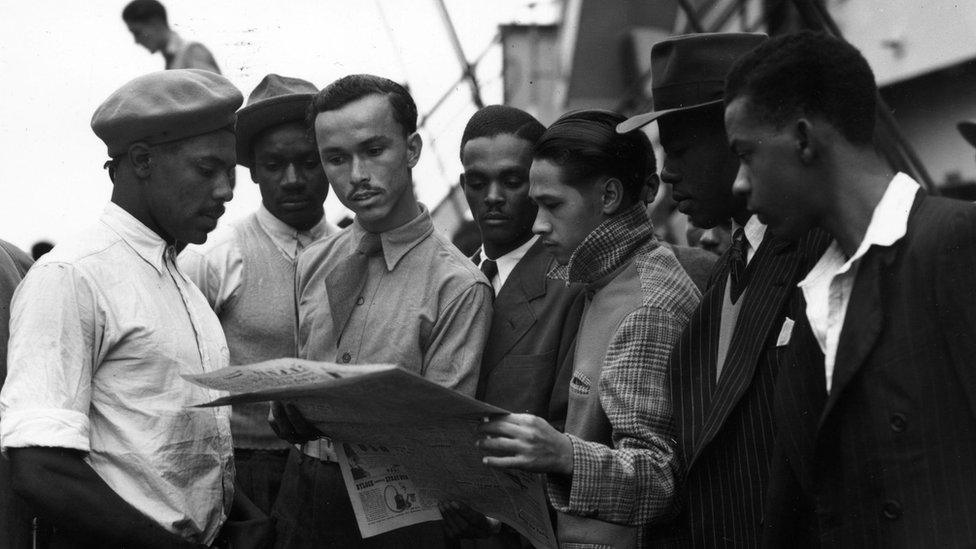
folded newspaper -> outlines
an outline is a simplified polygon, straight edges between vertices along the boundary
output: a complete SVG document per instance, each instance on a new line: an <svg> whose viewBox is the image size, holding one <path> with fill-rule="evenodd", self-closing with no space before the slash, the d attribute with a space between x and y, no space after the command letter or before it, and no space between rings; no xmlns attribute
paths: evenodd
<svg viewBox="0 0 976 549"><path fill-rule="evenodd" d="M234 366L204 374L182 376L192 383L231 394L200 406L215 406L275 400L295 403L308 421L330 436L363 537L369 537L417 523L441 519L437 501L461 500L480 512L503 521L540 548L558 547L551 527L541 475L511 470L496 469L485 466L475 445L477 425L487 416L508 413L502 409L470 398L393 365L345 365L284 358L243 366Z"/></svg>

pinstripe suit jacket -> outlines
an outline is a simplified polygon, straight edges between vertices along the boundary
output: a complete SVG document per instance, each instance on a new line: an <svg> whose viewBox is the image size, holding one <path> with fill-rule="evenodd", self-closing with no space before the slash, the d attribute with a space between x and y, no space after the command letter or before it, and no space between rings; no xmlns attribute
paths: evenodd
<svg viewBox="0 0 976 549"><path fill-rule="evenodd" d="M838 346L831 393L826 395L822 360L809 360L810 353L796 353L782 367L776 390L777 454L770 489L770 516L766 529L768 546L798 545L849 547L956 547L976 545L976 207L966 202L927 197L920 190L910 214L906 235L891 247L871 247L859 265ZM816 344L806 322L801 324L789 352Z"/></svg>
<svg viewBox="0 0 976 549"><path fill-rule="evenodd" d="M816 261L829 242L826 233L814 231L796 243L778 239L768 231L750 263L750 277L720 378L716 384L716 358L730 257L729 251L719 260L708 289L683 334L670 363L670 386L679 445L684 456L686 480L680 493L682 512L674 526L672 535L684 545L696 547L757 547L761 537L762 512L774 431L772 419L772 398L775 378L779 364L776 355L777 338L787 316L789 299L797 294L796 284Z"/></svg>

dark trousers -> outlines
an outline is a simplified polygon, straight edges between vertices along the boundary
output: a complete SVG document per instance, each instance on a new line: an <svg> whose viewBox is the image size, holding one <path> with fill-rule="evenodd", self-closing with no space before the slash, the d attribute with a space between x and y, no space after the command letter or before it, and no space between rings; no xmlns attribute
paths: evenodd
<svg viewBox="0 0 976 549"><path fill-rule="evenodd" d="M288 457L289 449L273 450L267 450L235 448L234 452L237 487L259 508L265 513L269 515L278 493Z"/></svg>
<svg viewBox="0 0 976 549"><path fill-rule="evenodd" d="M438 549L446 547L445 537L442 522L426 522L365 539L361 537L351 504L337 464L308 457L293 448L290 452L276 503L273 507L272 515L276 520L277 535L275 549L330 548L405 549L423 548Z"/></svg>

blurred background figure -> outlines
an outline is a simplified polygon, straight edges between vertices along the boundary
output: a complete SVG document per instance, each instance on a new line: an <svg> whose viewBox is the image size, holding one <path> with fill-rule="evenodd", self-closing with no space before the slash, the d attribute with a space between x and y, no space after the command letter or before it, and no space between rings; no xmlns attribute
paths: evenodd
<svg viewBox="0 0 976 549"><path fill-rule="evenodd" d="M186 40L169 28L166 11L163 5L156 0L133 0L123 9L122 18L137 43L153 54L160 52L165 60L165 69L200 69L207 70L220 74L220 71L212 54L203 44Z"/></svg>
<svg viewBox="0 0 976 549"><path fill-rule="evenodd" d="M689 246L696 247L720 256L729 248L731 241L731 236L728 227L719 225L709 229L700 229L689 222L686 234Z"/></svg>
<svg viewBox="0 0 976 549"><path fill-rule="evenodd" d="M42 240L35 243L31 248L31 256L35 262L41 257L53 249L54 245L50 242L45 240Z"/></svg>

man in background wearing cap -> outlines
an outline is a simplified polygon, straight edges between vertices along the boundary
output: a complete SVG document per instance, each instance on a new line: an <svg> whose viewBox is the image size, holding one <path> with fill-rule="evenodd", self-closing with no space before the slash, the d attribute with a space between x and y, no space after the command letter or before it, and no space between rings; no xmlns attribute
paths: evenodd
<svg viewBox="0 0 976 549"><path fill-rule="evenodd" d="M492 289L481 272L433 227L429 212L414 196L412 173L422 149L415 102L401 85L373 75L351 75L335 81L316 95L310 114L324 171L338 199L356 215L354 223L334 236L313 244L299 257L297 283L300 358L352 364L393 363L457 391L473 397L492 310ZM362 540L329 439L322 439L303 445L304 455L295 452L289 459L274 513L277 520L277 547L441 547L445 541L441 522L423 523ZM288 442L304 442L322 435L309 427L293 407L273 404L276 431Z"/></svg>
<svg viewBox="0 0 976 549"><path fill-rule="evenodd" d="M144 47L151 53L161 52L165 60L165 69L201 69L221 74L212 53L203 44L185 40L169 27L165 7L156 0L133 0L123 9L122 18L136 42Z"/></svg>
<svg viewBox="0 0 976 549"><path fill-rule="evenodd" d="M306 111L317 89L307 81L269 73L249 96L247 106L238 112L236 126L238 163L249 168L252 180L259 185L263 202L257 211L236 224L215 231L203 246L190 246L179 255L179 265L204 293L224 328L232 365L245 365L276 358L297 356L297 324L295 312L295 272L298 253L312 242L335 231L324 219L323 203L328 193L328 184L314 143L304 125ZM238 485L259 508L269 514L278 490L289 446L274 434L267 421L269 408L268 403L235 404L231 418Z"/></svg>
<svg viewBox="0 0 976 549"><path fill-rule="evenodd" d="M753 547L759 544L774 432L771 411L772 392L778 368L777 347L788 341L793 322L788 316L790 299L798 296L795 286L826 245L826 238L807 238L796 244L774 237L747 209L744 199L732 195L739 161L729 148L724 133L722 96L725 75L735 60L765 40L765 35L722 33L676 36L656 44L651 51L654 111L633 117L617 129L628 132L656 120L666 157L660 179L669 184L680 211L688 215L695 226L706 229L731 224L734 234L732 247L720 258L709 285L670 360L670 381L676 429L684 461L686 479L682 491L683 508L674 525L674 537L684 545L696 547Z"/></svg>
<svg viewBox="0 0 976 549"><path fill-rule="evenodd" d="M0 446L11 457L15 489L55 525L54 547L200 547L212 544L230 512L234 491L229 412L223 408L192 408L196 404L216 398L220 394L188 383L179 376L215 370L228 365L227 347L218 320L199 291L175 265L177 251L186 243L204 243L232 195L236 160L233 122L243 96L227 79L205 70L158 71L132 80L108 97L91 118L93 131L107 144L113 196L96 224L59 244L30 270L13 298L7 381L0 395Z"/></svg>

